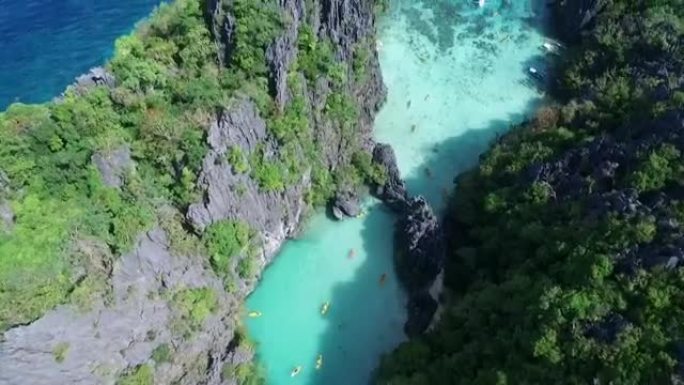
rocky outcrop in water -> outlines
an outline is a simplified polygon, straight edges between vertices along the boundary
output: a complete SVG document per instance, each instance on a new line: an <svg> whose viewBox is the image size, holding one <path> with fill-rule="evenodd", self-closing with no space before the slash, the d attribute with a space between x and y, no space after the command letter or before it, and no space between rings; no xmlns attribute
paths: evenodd
<svg viewBox="0 0 684 385"><path fill-rule="evenodd" d="M373 161L384 169L387 177L385 184L375 188L374 194L400 216L395 226L395 264L399 278L408 292L409 300L407 307L408 319L404 327L406 334L412 336L422 333L427 329L437 308L437 301L428 292L431 285L443 268L445 256L444 238L440 223L427 202L423 197L409 197L403 180L400 175L393 149L387 144L377 144L373 151Z"/></svg>
<svg viewBox="0 0 684 385"><path fill-rule="evenodd" d="M395 262L398 275L404 285L408 288L409 300L407 307L408 319L404 327L406 334L411 337L424 332L429 326L438 306L436 298L432 297L428 291L440 272L442 271L445 257L444 239L440 223L423 197L414 197L406 202L406 211L396 224L395 233Z"/></svg>
<svg viewBox="0 0 684 385"><path fill-rule="evenodd" d="M392 148L389 144L378 143L373 150L373 162L381 166L387 175L387 180L385 184L376 186L374 193L375 195L394 210L398 212L403 213L406 207L406 203L408 196L404 182L400 174L396 161L396 157Z"/></svg>
<svg viewBox="0 0 684 385"><path fill-rule="evenodd" d="M419 196L409 199L406 203L406 209L403 216L399 220L396 226L397 235L395 238L397 242L395 246L397 250L397 270L400 278L411 291L424 290L429 287L443 268L444 258L444 251L443 236L440 223L425 199Z"/></svg>
<svg viewBox="0 0 684 385"><path fill-rule="evenodd" d="M356 217L361 214L361 210L359 198L356 194L349 192L339 192L332 201L331 206L331 210L334 217L339 220L352 217Z"/></svg>

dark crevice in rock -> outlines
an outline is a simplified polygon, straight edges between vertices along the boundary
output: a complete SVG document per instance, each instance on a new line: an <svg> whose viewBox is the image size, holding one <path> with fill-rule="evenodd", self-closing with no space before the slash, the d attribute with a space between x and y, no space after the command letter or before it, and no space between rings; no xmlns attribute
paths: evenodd
<svg viewBox="0 0 684 385"><path fill-rule="evenodd" d="M422 196L410 197L398 169L393 149L387 144L376 144L373 153L373 161L384 169L387 177L385 184L376 186L373 193L400 217L395 226L395 264L398 276L408 293L407 314L408 318L403 330L409 337L423 333L428 327L438 306L436 299L429 294L429 288L443 269L445 257L444 237L442 227L428 202Z"/></svg>

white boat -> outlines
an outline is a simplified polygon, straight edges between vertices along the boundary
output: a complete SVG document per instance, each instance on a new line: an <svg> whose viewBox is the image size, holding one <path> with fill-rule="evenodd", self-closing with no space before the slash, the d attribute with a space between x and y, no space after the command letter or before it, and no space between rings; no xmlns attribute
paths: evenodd
<svg viewBox="0 0 684 385"><path fill-rule="evenodd" d="M544 42L542 46L548 52L552 53L556 53L558 50L557 46L554 45L548 42Z"/></svg>
<svg viewBox="0 0 684 385"><path fill-rule="evenodd" d="M540 71L536 68L531 66L531 67L528 68L528 72L530 76L540 81L543 81L545 77L545 75Z"/></svg>
<svg viewBox="0 0 684 385"><path fill-rule="evenodd" d="M542 47L546 52L554 54L559 54L560 50L564 48L562 44L559 43L552 40L546 40L542 45Z"/></svg>

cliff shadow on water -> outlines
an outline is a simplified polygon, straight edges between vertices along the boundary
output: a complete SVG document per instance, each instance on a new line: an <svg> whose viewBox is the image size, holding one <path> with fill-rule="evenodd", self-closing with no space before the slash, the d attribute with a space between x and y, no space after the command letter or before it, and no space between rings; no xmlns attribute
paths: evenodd
<svg viewBox="0 0 684 385"><path fill-rule="evenodd" d="M408 192L411 196L424 196L440 217L446 206L447 200L453 192L455 179L458 175L477 166L480 157L491 145L495 141L517 124L521 123L543 103L541 99L534 99L529 101L520 113L510 114L508 119L494 119L484 127L473 127L460 134L447 138L438 144L427 147L423 150L428 154L417 168L420 172L407 177L405 181Z"/></svg>
<svg viewBox="0 0 684 385"><path fill-rule="evenodd" d="M330 311L326 316L327 326L324 332L318 340L318 352L323 356L323 366L313 375L309 377L307 385L338 385L355 384L362 385L371 383L371 374L377 366L379 355L390 351L405 338L402 329L405 318L403 310L405 298L393 269L392 258L392 230L395 218L391 211L382 205L374 205L363 219L361 232L362 242L360 253L366 255L365 259L359 263L351 280L339 284L334 287L330 298ZM334 245L334 247L344 247L344 245ZM348 263L355 263L353 259Z"/></svg>

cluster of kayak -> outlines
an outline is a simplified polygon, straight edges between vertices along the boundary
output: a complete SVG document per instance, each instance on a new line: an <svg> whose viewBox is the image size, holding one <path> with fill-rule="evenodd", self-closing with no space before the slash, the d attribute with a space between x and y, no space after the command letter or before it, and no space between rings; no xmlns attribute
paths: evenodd
<svg viewBox="0 0 684 385"><path fill-rule="evenodd" d="M323 317L329 312L330 308L330 302L326 301L321 305L320 309L320 313ZM319 354L316 359L315 364L315 369L318 370L322 368L323 362L323 358L322 354ZM300 364L292 369L290 373L291 377L294 377L301 373L303 368ZM247 315L251 318L257 318L262 317L263 313L259 311L250 311ZM383 273L380 278L380 284L383 285L387 277L387 275ZM351 259L355 256L355 250L351 249L348 254L348 258Z"/></svg>
<svg viewBox="0 0 684 385"><path fill-rule="evenodd" d="M315 365L315 369L317 370L321 369L321 368L323 364L323 355L319 354L316 360ZM303 368L302 366L297 366L290 372L291 377L294 377L301 373L301 372Z"/></svg>
<svg viewBox="0 0 684 385"><path fill-rule="evenodd" d="M330 306L330 302L326 301L326 302L322 304L321 309L320 311L321 315L326 315L329 310ZM263 313L259 311L251 311L248 313L248 317L253 318L257 318L262 317Z"/></svg>
<svg viewBox="0 0 684 385"><path fill-rule="evenodd" d="M331 302L327 301L322 304L320 311L320 315L326 315L328 312L330 307L330 303ZM318 370L322 367L323 363L323 357L320 353L316 360L315 365L315 369ZM297 376L302 370L302 366L296 366L290 373L291 377ZM257 318L262 316L262 312L258 311L251 311L248 313L248 317L253 318Z"/></svg>

